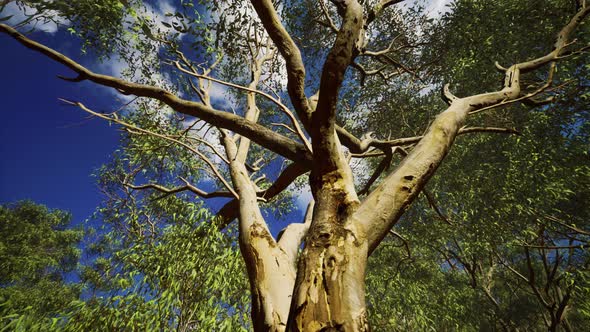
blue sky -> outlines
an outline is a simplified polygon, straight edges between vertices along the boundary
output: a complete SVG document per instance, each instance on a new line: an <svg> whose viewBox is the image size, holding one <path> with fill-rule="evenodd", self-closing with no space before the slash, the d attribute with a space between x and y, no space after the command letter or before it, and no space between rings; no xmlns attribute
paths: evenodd
<svg viewBox="0 0 590 332"><path fill-rule="evenodd" d="M0 151L3 156L0 166L0 203L7 203L25 199L29 199L52 208L64 209L73 212L74 223L80 223L89 218L103 199L97 187L95 178L91 176L93 171L109 160L110 154L118 147L119 133L116 127L109 127L106 121L99 119L88 119L87 114L78 108L64 105L57 98L61 98L82 102L93 110L109 112L119 108L122 102L113 91L88 82L72 83L58 79L55 75L74 76L70 70L23 46L4 34L0 34L0 68L3 77L0 95L3 101L3 120L0 125ZM92 56L83 56L80 47L64 28L58 30L54 23L38 27L45 32L33 32L28 37L61 52L97 72L119 76L125 64L114 60L104 64L97 63ZM159 0L151 3L151 7L160 20L164 20L164 13L175 11L170 0ZM221 101L227 97L223 95L226 88L214 85L211 94L212 98ZM20 21L18 9L14 6L0 16L16 14L8 23ZM302 210L289 216L289 221L301 221ZM275 224L270 220L275 233L286 224ZM212 201L212 206L216 211L222 202Z"/></svg>
<svg viewBox="0 0 590 332"><path fill-rule="evenodd" d="M0 71L2 75L0 87L2 121L0 121L0 202L4 203L27 199L56 208L66 209L73 213L74 222L81 222L93 212L101 198L91 172L107 160L117 145L119 132L100 119L87 119L85 114L76 108L64 106L56 99L60 97L82 101L99 109L112 107L113 96L105 90L89 83L71 83L60 80L55 75L69 75L69 70L40 54L27 49L6 35L0 33ZM82 59L78 45L71 44L71 38L59 32L53 35L40 32L30 35L33 39L60 50L77 59Z"/></svg>

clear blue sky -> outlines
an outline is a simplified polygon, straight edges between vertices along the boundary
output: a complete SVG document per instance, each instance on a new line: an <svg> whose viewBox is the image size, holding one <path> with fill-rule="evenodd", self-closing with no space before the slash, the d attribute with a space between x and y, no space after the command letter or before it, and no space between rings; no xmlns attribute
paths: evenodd
<svg viewBox="0 0 590 332"><path fill-rule="evenodd" d="M117 146L119 133L100 118L88 120L83 112L77 108L64 106L58 101L58 97L81 101L96 109L110 109L114 98L105 90L89 83L71 83L60 80L55 75L71 75L70 71L40 54L27 49L6 35L0 33L0 96L2 101L0 105L1 118L0 125L0 204L28 198L53 208L67 209L73 213L74 222L80 222L90 216L102 198L90 173L106 161ZM31 34L31 38L63 52L84 63L89 63L81 56L79 46L71 44L72 39L62 33L51 35L40 32Z"/></svg>

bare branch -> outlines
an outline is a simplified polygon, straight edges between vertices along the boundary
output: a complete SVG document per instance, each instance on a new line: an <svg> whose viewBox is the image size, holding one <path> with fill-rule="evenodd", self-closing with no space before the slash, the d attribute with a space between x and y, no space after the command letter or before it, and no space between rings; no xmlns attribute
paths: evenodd
<svg viewBox="0 0 590 332"><path fill-rule="evenodd" d="M248 137L258 144L291 160L311 164L312 157L305 146L272 131L264 126L254 123L234 114L217 110L199 103L182 99L163 89L157 87L129 82L115 77L95 73L62 54L54 50L36 42L26 37L14 29L4 24L0 24L0 32L8 34L26 47L39 52L73 70L86 79L98 84L116 89L125 94L129 94L156 99L163 102L178 112L199 118L215 126L231 130L237 133Z"/></svg>
<svg viewBox="0 0 590 332"><path fill-rule="evenodd" d="M288 81L287 88L292 103L299 117L305 125L311 114L311 110L305 92L305 69L300 51L289 34L283 26L271 0L251 0L256 12L268 34L285 60L287 68Z"/></svg>
<svg viewBox="0 0 590 332"><path fill-rule="evenodd" d="M439 209L433 196L428 190L424 189L422 191L425 196L426 197L428 202L431 207L439 217L442 220L449 225L453 226L453 224L445 214L444 215L440 209Z"/></svg>
<svg viewBox="0 0 590 332"><path fill-rule="evenodd" d="M293 163L287 166L280 174L273 184L265 190L257 192L257 196L263 198L267 201L271 201L275 197L281 193L300 176L308 172L310 170L300 164ZM238 217L237 200L232 200L224 205L217 214L219 218L223 220L220 224L226 225L236 218Z"/></svg>
<svg viewBox="0 0 590 332"><path fill-rule="evenodd" d="M209 76L205 75L198 74L197 72L191 71L183 68L177 61L173 62L177 69L186 74L199 78L208 80L217 83L252 93L258 94L264 97L277 105L281 110L281 111L287 115L295 129L295 131L310 153L311 151L311 145L307 139L297 120L289 108L277 99L266 93L257 89L246 87L236 84L213 78Z"/></svg>
<svg viewBox="0 0 590 332"><path fill-rule="evenodd" d="M520 244L524 247L539 249L548 249L552 250L567 249L587 249L590 245L588 244L570 245L556 246L540 245Z"/></svg>
<svg viewBox="0 0 590 332"><path fill-rule="evenodd" d="M298 250L310 227L313 213L314 201L312 200L308 205L304 219L304 223L292 223L279 233L278 238L278 244L286 254L295 266Z"/></svg>
<svg viewBox="0 0 590 332"><path fill-rule="evenodd" d="M191 137L190 135L185 138L189 140L194 140L200 143L204 144L208 147L223 161L227 164L229 164L229 162L227 159L214 145L200 137L192 136Z"/></svg>
<svg viewBox="0 0 590 332"><path fill-rule="evenodd" d="M261 51L261 42L254 42L257 44L248 43L252 59L250 63L251 79L247 87L252 90L256 90L260 80L263 64L273 58L275 53L272 49L270 39L267 39L266 54L259 58L258 56ZM246 108L244 116L248 121L257 122L260 115L260 111L256 103L256 93L249 92L246 96ZM251 143L251 140L246 137L242 137L239 142L238 149L235 157L237 162L245 164ZM257 39L257 34L255 34L255 39Z"/></svg>
<svg viewBox="0 0 590 332"><path fill-rule="evenodd" d="M551 306L545 298L540 292L536 284L536 275L532 262L528 248L525 247L525 254L527 265L527 266L529 273L528 282L529 280L529 285L533 291L533 292L546 309L547 307L550 311L552 306Z"/></svg>
<svg viewBox="0 0 590 332"><path fill-rule="evenodd" d="M296 131L287 125L283 123L271 123L271 125L279 127L282 127L295 134L296 134Z"/></svg>
<svg viewBox="0 0 590 332"><path fill-rule="evenodd" d="M390 230L389 233L401 240L407 252L408 256L408 258L410 258L412 257L410 248L409 243L403 236L393 230Z"/></svg>
<svg viewBox="0 0 590 332"><path fill-rule="evenodd" d="M389 148L411 145L419 142L425 136L417 136L413 137L402 138L391 140L380 140L369 137L362 141L359 140L358 148L354 150L361 153L367 150L371 147L377 148L385 151ZM485 127L461 127L456 135L460 135L472 133L494 133L515 134L519 135L521 133L515 129L511 128Z"/></svg>
<svg viewBox="0 0 590 332"><path fill-rule="evenodd" d="M543 215L543 217L550 221L557 223L579 234L586 235L590 236L590 232L584 230L569 224L568 224L564 221L554 216L550 215Z"/></svg>
<svg viewBox="0 0 590 332"><path fill-rule="evenodd" d="M165 194L157 198L157 200L161 199L170 195L186 191L189 191L202 198L206 199L210 198L214 198L225 197L230 198L234 197L233 193L220 191L211 192L207 192L200 189L191 184L185 179L181 177L180 179L185 182L185 186L179 186L172 188L168 188L164 186L158 184L152 183L141 185L136 185L128 183L124 183L122 184L134 190L139 190L154 189Z"/></svg>
<svg viewBox="0 0 590 332"><path fill-rule="evenodd" d="M365 185L358 193L358 195L363 195L369 192L370 188L373 184L390 165L393 158L393 154L390 150L385 153L385 156L381 161L374 172Z"/></svg>
<svg viewBox="0 0 590 332"><path fill-rule="evenodd" d="M380 14L382 11L391 6L395 4L402 2L406 0L380 0L378 4L369 11L366 24L368 25L374 21Z"/></svg>
<svg viewBox="0 0 590 332"><path fill-rule="evenodd" d="M512 99L505 99L498 103L490 105L486 107L480 108L469 113L471 115L483 112L489 110L497 108L502 107L515 103L520 102L531 103L535 103L532 98L544 92L551 87L553 81L553 77L556 67L555 62L552 62L548 77L544 85L543 85L537 89L518 98ZM552 97L549 101L553 101Z"/></svg>
<svg viewBox="0 0 590 332"><path fill-rule="evenodd" d="M377 51L364 50L361 54L361 55L372 56L377 56L384 55L392 51L393 50L393 46L398 39L402 36L404 36L402 34L398 34L397 36L393 38L387 48Z"/></svg>
<svg viewBox="0 0 590 332"><path fill-rule="evenodd" d="M387 67L388 66L384 65L376 69L370 70L365 69L363 65L359 63L353 62L352 67L356 69L360 72L361 76L361 78L360 82L361 86L364 86L365 82L366 76L371 76L376 75L382 73L382 71L386 69Z"/></svg>
<svg viewBox="0 0 590 332"><path fill-rule="evenodd" d="M441 92L442 96L442 99L449 105L451 105L453 101L457 99L457 97L453 95L450 91L449 86L449 84L445 84Z"/></svg>
<svg viewBox="0 0 590 332"><path fill-rule="evenodd" d="M133 125L120 120L91 110L81 103L69 101L61 98L60 100L70 105L76 106L89 113L100 118L116 123L123 126L128 129L129 132L146 134L164 139L180 145L197 155L201 159L207 163L207 164L216 176L231 193L237 198L239 198L237 194L221 174L213 162L202 153L196 149L187 144L169 136L153 132Z"/></svg>
<svg viewBox="0 0 590 332"><path fill-rule="evenodd" d="M334 23L330 14L324 2L324 0L319 0L319 3L323 13L326 18L328 22L327 25L334 33L338 33L338 29L339 30Z"/></svg>
<svg viewBox="0 0 590 332"><path fill-rule="evenodd" d="M386 54L378 56L378 58L381 62L390 64L397 68L401 69L404 72L409 74L420 82L425 83L423 79L419 76L417 72L420 68L416 69L418 70L413 70L399 61L394 59L390 55ZM383 77L386 79L389 77Z"/></svg>
<svg viewBox="0 0 590 332"><path fill-rule="evenodd" d="M403 236L393 230L393 229L389 231L390 234L399 239L402 241L402 245L405 249L407 253L407 256L402 258L397 262L395 270L397 275L397 273L399 273L401 265L405 262L408 261L412 261L413 259L409 243Z"/></svg>
<svg viewBox="0 0 590 332"><path fill-rule="evenodd" d="M494 253L497 257L500 263L501 264L507 268L519 278L521 279L528 284L529 282L528 278L516 270L509 264L503 260L501 256L496 252L494 250Z"/></svg>

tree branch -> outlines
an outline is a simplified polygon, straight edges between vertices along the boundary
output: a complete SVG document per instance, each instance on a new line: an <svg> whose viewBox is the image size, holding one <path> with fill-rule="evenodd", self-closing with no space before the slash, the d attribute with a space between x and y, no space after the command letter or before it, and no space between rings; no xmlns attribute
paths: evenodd
<svg viewBox="0 0 590 332"><path fill-rule="evenodd" d="M590 236L590 232L568 224L562 220L554 216L548 215L542 215L542 217L543 217L550 221L554 222L567 228L577 233L582 235L586 235Z"/></svg>
<svg viewBox="0 0 590 332"><path fill-rule="evenodd" d="M263 198L267 201L271 201L275 197L282 192L300 176L309 171L310 170L300 164L293 163L287 166L280 174L271 186L265 190L257 192L257 196ZM220 223L225 226L238 217L237 201L235 199L225 204L218 212L217 215L222 221Z"/></svg>
<svg viewBox="0 0 590 332"><path fill-rule="evenodd" d="M380 13L388 7L398 3L405 1L406 0L380 0L378 4L376 5L368 12L366 25L367 24L368 25L374 21L379 15Z"/></svg>
<svg viewBox="0 0 590 332"><path fill-rule="evenodd" d="M439 217L442 220L446 223L451 226L453 226L453 224L443 212L439 209L433 196L425 187L422 191L426 198L430 206L435 212Z"/></svg>
<svg viewBox="0 0 590 332"><path fill-rule="evenodd" d="M537 286L536 285L536 276L528 248L525 247L525 253L528 271L529 271L529 279L528 277L529 285L533 292L545 308L551 311L551 306L540 292Z"/></svg>
<svg viewBox="0 0 590 332"><path fill-rule="evenodd" d="M530 71L555 61L568 41L573 30L590 11L590 7L585 7L578 12L562 30L555 45L555 50L542 57L513 65L505 71L505 78L503 90L454 99L448 109L437 116L424 136L405 159L364 201L354 215L355 222L367 232L369 244L369 254L373 251L401 216L407 207L415 198L433 174L448 152L458 133L465 123L469 113L480 109L518 98L520 94L520 73Z"/></svg>
<svg viewBox="0 0 590 332"><path fill-rule="evenodd" d="M353 175L347 160L344 155L336 131L336 119L339 91L344 80L344 75L347 69L352 63L364 41L363 25L364 19L362 6L355 0L348 0L338 1L332 0L342 18L341 27L323 65L317 105L311 116L311 123L306 126L312 139L312 144L314 160L310 177L310 185L317 207L314 216L314 225L333 225L336 219L332 217L338 214L342 216L358 206L358 199L354 186Z"/></svg>
<svg viewBox="0 0 590 332"><path fill-rule="evenodd" d="M304 218L304 223L293 223L289 225L283 230L279 233L278 238L278 244L287 255L293 264L294 265L296 264L297 256L298 251L300 246L308 231L311 224L313 213L314 201L312 200L308 205Z"/></svg>
<svg viewBox="0 0 590 332"><path fill-rule="evenodd" d="M364 21L362 8L356 0L337 2L343 15L342 24L333 46L330 51L323 66L317 106L312 115L312 126L310 131L315 158L321 158L313 161L318 178L341 167L340 146L334 134L335 127L336 109L339 91L344 79L344 74L348 66L352 64L358 52L358 46L364 36L361 36Z"/></svg>
<svg viewBox="0 0 590 332"><path fill-rule="evenodd" d="M292 103L299 117L306 127L311 114L311 110L305 92L305 69L300 51L289 34L283 26L271 0L250 0L265 29L284 59L285 59L288 78L287 89Z"/></svg>
<svg viewBox="0 0 590 332"><path fill-rule="evenodd" d="M385 156L381 161L375 170L372 175L363 188L358 193L359 196L365 194L369 192L371 187L376 180L381 176L385 170L389 168L390 165L393 158L393 154L391 150L387 150L389 151L385 152Z"/></svg>
<svg viewBox="0 0 590 332"><path fill-rule="evenodd" d="M132 189L137 190L153 189L163 193L165 194L155 199L158 200L171 195L185 191L189 191L200 197L205 199L212 198L218 198L222 197L231 198L235 196L231 192L223 191L207 192L200 189L191 184L185 178L179 177L186 184L183 186L179 186L172 188L168 188L164 186L158 184L152 183L141 185L136 185L128 183L123 183L123 185Z"/></svg>
<svg viewBox="0 0 590 332"><path fill-rule="evenodd" d="M245 87L240 85L213 78L209 76L205 75L201 75L194 71L190 71L184 68L175 60L174 64L177 69L186 74L199 78L207 80L231 87L245 91L261 95L262 96L274 103L280 108L283 113L285 113L290 120L295 129L295 133L297 134L308 150L311 152L311 146L299 124L299 123L293 114L290 109L277 99L266 93L257 89L249 87Z"/></svg>
<svg viewBox="0 0 590 332"><path fill-rule="evenodd" d="M130 124L120 120L117 118L113 118L103 114L95 112L78 102L74 102L60 98L60 100L69 105L76 106L89 113L100 118L116 123L126 128L131 133L138 134L146 134L167 140L180 145L194 153L208 165L215 175L232 194L237 198L239 198L237 194L221 174L213 162L202 153L196 149L185 143L168 136L150 131Z"/></svg>
<svg viewBox="0 0 590 332"><path fill-rule="evenodd" d="M425 136L419 136L395 139L393 140L381 140L375 139L368 135L365 139L361 140L357 139L350 134L350 142L356 147L351 152L359 154L364 152L371 148L376 148L385 151L394 147L411 145L419 142ZM460 135L472 133L491 133L520 134L520 132L515 129L511 128L485 127L461 127L456 135Z"/></svg>
<svg viewBox="0 0 590 332"><path fill-rule="evenodd" d="M0 24L0 32L8 34L26 47L41 53L75 71L79 75L81 80L89 80L98 84L116 89L122 93L151 98L161 101L176 111L181 113L199 118L215 126L227 129L249 138L260 145L291 160L311 165L312 156L303 145L279 134L261 125L254 123L234 114L213 109L202 104L182 99L163 89L157 87L129 82L115 77L95 73L62 54L54 50L36 42L24 36L14 29L4 24Z"/></svg>
<svg viewBox="0 0 590 332"><path fill-rule="evenodd" d="M334 23L328 10L324 2L324 0L319 0L319 3L323 13L327 20L328 21L327 26L328 27L330 28L332 32L337 33L338 31L338 29Z"/></svg>

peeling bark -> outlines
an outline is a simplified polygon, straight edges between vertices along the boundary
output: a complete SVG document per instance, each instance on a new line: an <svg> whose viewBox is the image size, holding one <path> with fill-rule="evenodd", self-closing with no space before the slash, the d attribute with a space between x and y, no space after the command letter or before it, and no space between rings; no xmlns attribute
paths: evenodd
<svg viewBox="0 0 590 332"><path fill-rule="evenodd" d="M355 235L355 230L344 226L325 223L314 227L310 233L307 244L300 257L298 268L298 274L289 324L289 331L369 331L366 312L364 280L367 260L367 243Z"/></svg>

